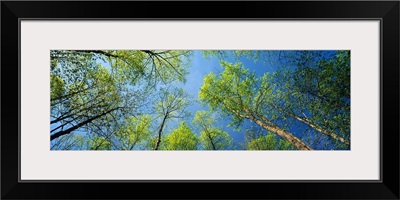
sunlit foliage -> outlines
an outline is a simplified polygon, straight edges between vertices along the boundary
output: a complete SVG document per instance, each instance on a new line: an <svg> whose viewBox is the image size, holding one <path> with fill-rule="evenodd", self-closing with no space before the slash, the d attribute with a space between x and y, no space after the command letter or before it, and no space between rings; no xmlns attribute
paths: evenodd
<svg viewBox="0 0 400 200"><path fill-rule="evenodd" d="M350 51L286 51L252 50L206 50L198 51L176 50L50 50L50 150L298 150L350 150ZM198 69L192 68L200 57L192 58L196 52L207 60L218 59L220 64L214 66L216 70L209 71L203 76L195 77L202 81L201 87L192 92L184 89L190 74ZM252 66L260 64L270 70L261 73ZM244 141L235 141L232 134L243 136Z"/></svg>
<svg viewBox="0 0 400 200"><path fill-rule="evenodd" d="M192 123L196 126L201 130L199 139L203 149L206 150L220 150L229 149L233 144L232 138L230 136L227 132L215 127L217 123L217 119L216 121L210 114L205 111L197 111L194 118Z"/></svg>
<svg viewBox="0 0 400 200"><path fill-rule="evenodd" d="M165 139L165 144L163 145L163 149L166 150L197 150L198 140L197 136L193 133L189 127L185 122L181 122L178 127L178 128L172 131Z"/></svg>

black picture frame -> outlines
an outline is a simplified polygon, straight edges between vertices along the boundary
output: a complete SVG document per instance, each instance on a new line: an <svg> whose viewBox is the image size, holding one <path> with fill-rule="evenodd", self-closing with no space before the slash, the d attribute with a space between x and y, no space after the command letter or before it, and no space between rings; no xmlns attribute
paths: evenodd
<svg viewBox="0 0 400 200"><path fill-rule="evenodd" d="M399 11L400 5L399 1L249 1L170 1L148 2L130 1L1 1L1 143L1 199L150 199L256 199L399 199ZM234 20L303 19L334 19L338 20L359 19L379 19L381 23L381 97L380 101L381 149L381 181L332 182L316 181L143 181L136 182L124 181L113 181L101 182L91 181L19 182L19 147L18 134L20 130L20 97L19 58L19 29L20 19L147 19L212 20L217 19ZM150 6L154 12L149 12Z"/></svg>

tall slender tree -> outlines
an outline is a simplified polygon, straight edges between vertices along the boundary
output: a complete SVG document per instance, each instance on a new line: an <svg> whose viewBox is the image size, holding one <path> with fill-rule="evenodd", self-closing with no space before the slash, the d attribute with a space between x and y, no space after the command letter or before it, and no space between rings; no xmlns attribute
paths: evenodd
<svg viewBox="0 0 400 200"><path fill-rule="evenodd" d="M180 88L167 89L163 88L160 93L160 101L156 105L155 112L157 113L158 117L161 121L161 122L158 128L154 150L158 150L162 139L162 135L165 127L169 120L174 119L182 119L188 115L188 112L184 110L190 103L188 99L188 94L184 90Z"/></svg>
<svg viewBox="0 0 400 200"><path fill-rule="evenodd" d="M240 126L245 118L252 121L269 132L275 133L289 142L298 149L303 150L311 150L313 149L300 139L291 133L279 126L271 120L266 117L267 111L266 109L260 109L260 105L265 98L269 98L273 95L266 82L265 83L266 76L264 76L260 79L256 78L255 74L246 69L241 63L235 64L221 61L221 65L226 69L218 76L213 73L208 74L204 79L204 83L201 88L199 94L199 98L210 106L211 109L219 108L224 113L232 116L233 122L236 126Z"/></svg>
<svg viewBox="0 0 400 200"><path fill-rule="evenodd" d="M206 150L224 150L229 148L233 146L233 141L232 139L227 132L222 130L222 129L215 127L217 123L217 122L211 115L211 114L205 111L197 111L194 118L192 122L192 124L196 125L201 131L200 134L200 143L202 144L202 148Z"/></svg>
<svg viewBox="0 0 400 200"><path fill-rule="evenodd" d="M222 59L229 57L250 59L256 62L260 62L267 63L269 67L273 67L275 72L268 75L269 87L273 88L275 98L270 98L262 102L271 106L270 111L283 118L291 118L301 123L306 125L315 132L327 136L334 144L335 148L342 148L346 149L350 147L350 51L247 51L203 51L203 55L207 57L216 56Z"/></svg>

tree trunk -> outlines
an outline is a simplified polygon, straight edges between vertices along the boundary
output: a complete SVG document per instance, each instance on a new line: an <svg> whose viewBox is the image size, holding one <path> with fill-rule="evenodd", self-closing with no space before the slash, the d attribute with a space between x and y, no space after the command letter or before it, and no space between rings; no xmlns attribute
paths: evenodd
<svg viewBox="0 0 400 200"><path fill-rule="evenodd" d="M167 113L164 117L159 130L158 133L158 137L154 150L158 150L161 140L162 131L165 124L166 119L168 118L168 114Z"/></svg>
<svg viewBox="0 0 400 200"><path fill-rule="evenodd" d="M298 138L297 137L275 125L271 126L272 125L267 125L263 122L252 115L250 115L247 117L263 128L278 135L283 138L289 142L298 149L301 150L314 150Z"/></svg>
<svg viewBox="0 0 400 200"><path fill-rule="evenodd" d="M338 140L343 143L349 145L350 145L350 141L343 138L334 133L326 131L326 130L320 127L319 126L312 123L307 119L304 119L297 116L292 116L301 122L308 125L309 126L319 132L331 137L336 140Z"/></svg>
<svg viewBox="0 0 400 200"><path fill-rule="evenodd" d="M50 141L51 141L63 135L69 134L70 133L75 130L76 130L81 127L99 118L120 108L121 107L117 107L117 108L112 109L106 112L96 116L88 119L78 124L63 131L60 131L50 136Z"/></svg>
<svg viewBox="0 0 400 200"><path fill-rule="evenodd" d="M307 125L319 132L326 135L331 137L336 140L338 140L343 143L349 145L350 145L350 141L343 138L334 133L330 132L329 132L321 127L313 123L308 119L305 119L294 114L284 110L285 109L279 108L280 107L274 105L274 107L281 111L282 112L290 116Z"/></svg>
<svg viewBox="0 0 400 200"><path fill-rule="evenodd" d="M207 131L207 135L210 140L210 142L212 146L213 150L216 150L216 148L213 142L213 138L212 140L211 136L207 130L206 133Z"/></svg>
<svg viewBox="0 0 400 200"><path fill-rule="evenodd" d="M244 110L247 114L248 115L244 115L237 112L233 109L227 106L228 109L236 115L240 117L249 119L253 121L258 125L267 130L280 136L286 140L298 149L301 150L313 150L312 148L307 145L302 141L298 138L292 134L277 126L271 122L267 120L263 120L267 122L264 122L256 118L250 110L244 109Z"/></svg>

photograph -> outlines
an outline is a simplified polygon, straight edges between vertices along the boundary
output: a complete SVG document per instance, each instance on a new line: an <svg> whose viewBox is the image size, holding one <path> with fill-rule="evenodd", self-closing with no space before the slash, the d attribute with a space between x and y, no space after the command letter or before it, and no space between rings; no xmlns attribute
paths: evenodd
<svg viewBox="0 0 400 200"><path fill-rule="evenodd" d="M0 199L253 199L400 199L399 90L399 39L400 1L379 1L266 1L34 1L2 0L1 5L1 57L2 91Z"/></svg>
<svg viewBox="0 0 400 200"><path fill-rule="evenodd" d="M50 55L50 150L129 151L212 151L216 150L241 151L346 150L351 150L350 97L350 65L351 51L342 49L314 50L182 50L147 49L143 50L84 50L52 49Z"/></svg>

